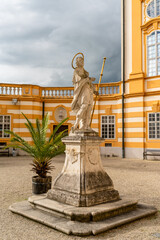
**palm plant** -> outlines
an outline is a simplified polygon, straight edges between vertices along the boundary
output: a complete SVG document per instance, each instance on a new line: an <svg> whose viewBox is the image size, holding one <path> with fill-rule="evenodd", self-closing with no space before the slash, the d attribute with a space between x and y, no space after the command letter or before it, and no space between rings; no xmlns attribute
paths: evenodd
<svg viewBox="0 0 160 240"><path fill-rule="evenodd" d="M56 127L53 132L50 136L51 137L47 138L47 133L49 121L49 117L48 113L43 119L41 124L39 120L40 119L36 119L36 127L34 127L30 120L22 113L25 118L27 121L25 124L29 131L31 135L33 142L32 146L31 144L30 144L17 134L12 131L8 130L4 132L11 134L12 138L11 137L11 142L8 147L18 148L26 152L31 156L33 157L32 170L34 172L41 178L45 178L48 172L49 173L54 168L52 165L52 158L64 152L66 146L62 143L61 139L66 135L66 130L62 131L63 132L57 133L57 132L60 127L67 119L65 119L60 123Z"/></svg>

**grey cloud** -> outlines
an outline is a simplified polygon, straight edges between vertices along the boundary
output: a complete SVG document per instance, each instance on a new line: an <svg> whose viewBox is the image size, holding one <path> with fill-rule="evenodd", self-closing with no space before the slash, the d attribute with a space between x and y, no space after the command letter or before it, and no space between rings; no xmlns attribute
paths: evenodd
<svg viewBox="0 0 160 240"><path fill-rule="evenodd" d="M0 66L2 69L4 65L9 67L13 66L15 70L20 66L28 69L28 83L30 78L32 82L35 69L36 75L35 84L53 86L67 86L72 84L72 76L73 70L71 67L71 60L75 53L82 51L85 55L85 68L89 71L91 75L96 77L98 82L104 55L107 57L106 65L104 71L103 82L120 81L120 19L120 0L68 0L38 0L15 0L16 4L13 5L9 0L6 0L0 11L2 11L2 20L0 23ZM8 74L8 79L5 75L5 81L12 82L19 78L17 70L17 78L15 72L14 75ZM40 83L41 76L41 71L46 72L46 80ZM21 74L21 82L26 83L26 77ZM37 71L39 71L39 79L37 78L38 74ZM0 72L1 80L3 77Z"/></svg>

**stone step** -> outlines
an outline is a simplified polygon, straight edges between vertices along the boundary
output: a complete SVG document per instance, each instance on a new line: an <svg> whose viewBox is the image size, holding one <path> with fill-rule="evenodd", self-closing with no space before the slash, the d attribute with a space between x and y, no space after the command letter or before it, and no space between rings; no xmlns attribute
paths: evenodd
<svg viewBox="0 0 160 240"><path fill-rule="evenodd" d="M93 222L97 221L101 221L105 219L120 215L131 211L135 210L137 206L137 201L131 200L124 198L118 201L114 202L101 204L89 207L77 207L57 202L58 201L51 200L45 197L45 195L43 196L33 196L28 199L28 200L32 206L33 207L42 211L48 212L54 216L61 216L61 217L70 219L72 221L88 222L93 221Z"/></svg>
<svg viewBox="0 0 160 240"><path fill-rule="evenodd" d="M64 233L69 234L80 236L87 236L92 234L95 235L104 232L108 230L136 220L145 217L149 216L156 213L157 209L151 206L146 205L142 204L138 204L136 209L130 212L119 215L111 218L107 218L106 220L95 222L89 222L83 223L85 222L71 221L70 219L59 217L61 216L54 216L50 214L49 213L32 207L30 203L27 201L22 201L24 202L19 202L14 204L10 206L10 210L15 213L23 216L50 227L56 230L60 231Z"/></svg>

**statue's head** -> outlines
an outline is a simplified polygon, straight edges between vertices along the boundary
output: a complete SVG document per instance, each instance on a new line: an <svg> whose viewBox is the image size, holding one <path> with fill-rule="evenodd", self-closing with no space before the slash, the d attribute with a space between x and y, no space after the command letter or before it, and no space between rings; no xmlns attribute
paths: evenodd
<svg viewBox="0 0 160 240"><path fill-rule="evenodd" d="M82 57L77 57L76 60L76 66L79 67L83 67L84 65L84 58Z"/></svg>

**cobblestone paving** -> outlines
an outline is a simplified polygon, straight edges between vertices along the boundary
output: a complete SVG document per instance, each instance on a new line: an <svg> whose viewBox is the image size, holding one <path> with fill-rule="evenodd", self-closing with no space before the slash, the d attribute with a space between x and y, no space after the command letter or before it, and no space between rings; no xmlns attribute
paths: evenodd
<svg viewBox="0 0 160 240"><path fill-rule="evenodd" d="M0 240L72 240L91 239L102 240L106 239L117 240L153 240L160 239L160 214L137 221L96 236L86 237L81 237L69 236L32 221L10 212L8 208L12 203L25 200L32 194L31 189L31 178L33 174L30 170L31 157L0 157L0 158L0 233ZM157 207L160 211L160 161L152 161L129 159L122 160L117 158L103 158L103 165L113 181L116 189L120 192L121 197L126 196L132 199L137 199L141 202L153 205ZM64 162L64 155L53 158L53 164L55 168L52 173L53 180L61 170Z"/></svg>

